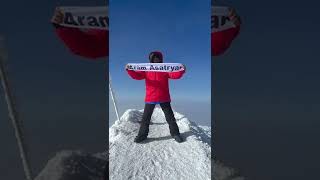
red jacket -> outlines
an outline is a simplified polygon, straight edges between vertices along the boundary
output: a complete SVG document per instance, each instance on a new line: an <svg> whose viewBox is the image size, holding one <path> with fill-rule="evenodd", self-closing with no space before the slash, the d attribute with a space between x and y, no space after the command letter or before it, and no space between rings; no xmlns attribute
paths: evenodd
<svg viewBox="0 0 320 180"><path fill-rule="evenodd" d="M87 58L94 59L108 56L109 54L109 32L105 30L100 30L92 29L84 31L81 30L77 28L74 28L58 26L55 30L58 36L71 51L76 54Z"/></svg>
<svg viewBox="0 0 320 180"><path fill-rule="evenodd" d="M185 70L177 72L149 72L139 71L127 70L128 74L134 79L139 80L141 80L145 79L146 89L145 102L170 102L171 100L169 90L169 84L168 80L171 79L180 79L183 75L185 72Z"/></svg>
<svg viewBox="0 0 320 180"><path fill-rule="evenodd" d="M212 56L217 56L223 54L230 46L232 42L237 36L238 35L240 30L240 26L234 28L232 28L222 31L211 33L211 52Z"/></svg>

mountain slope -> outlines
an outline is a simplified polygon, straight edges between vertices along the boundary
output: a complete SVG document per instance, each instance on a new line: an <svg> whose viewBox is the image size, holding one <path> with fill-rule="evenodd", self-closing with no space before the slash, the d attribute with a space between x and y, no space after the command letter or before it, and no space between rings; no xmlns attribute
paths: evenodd
<svg viewBox="0 0 320 180"><path fill-rule="evenodd" d="M130 109L125 112L119 121L116 121L113 126L109 129L109 160L106 153L90 154L78 151L62 151L58 153L51 159L48 162L44 169L40 172L35 180L103 180L107 179L116 180L121 180L125 179L134 180L168 180L208 180L212 178L214 180L241 180L245 179L239 176L237 171L218 162L214 164L213 174L211 176L211 150L210 145L211 141L211 127L199 126L189 120L181 114L175 112L175 116L182 135L187 141L179 144L172 139L169 134L169 129L161 109L156 108L153 114L148 139L145 143L141 144L132 143L140 125L138 121L141 119L142 111ZM109 162L109 179L106 169Z"/></svg>
<svg viewBox="0 0 320 180"><path fill-rule="evenodd" d="M165 120L164 114L160 108L155 108L151 121L148 139L144 144L138 144L133 142L140 125L138 121L141 119L142 111L134 110L127 110L121 118L120 121L116 121L109 131L109 177L114 180L131 179L150 179L154 180L171 179L195 180L196 179L207 180L211 179L211 152L210 143L211 135L194 123L189 121L184 115L174 112L181 134L186 141L179 144L172 139L169 133L168 125Z"/></svg>

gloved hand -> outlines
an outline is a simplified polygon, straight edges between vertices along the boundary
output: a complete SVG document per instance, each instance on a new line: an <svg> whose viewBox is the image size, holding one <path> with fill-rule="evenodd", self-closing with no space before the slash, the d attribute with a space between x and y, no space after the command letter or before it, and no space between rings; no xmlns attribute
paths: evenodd
<svg viewBox="0 0 320 180"><path fill-rule="evenodd" d="M51 20L52 23L56 25L58 25L62 23L64 18L64 14L62 12L59 8L56 8L53 16Z"/></svg>

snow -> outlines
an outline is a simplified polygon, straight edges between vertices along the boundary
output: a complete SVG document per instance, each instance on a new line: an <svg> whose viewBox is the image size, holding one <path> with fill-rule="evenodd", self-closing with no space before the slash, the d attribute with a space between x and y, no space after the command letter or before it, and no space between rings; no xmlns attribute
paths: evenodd
<svg viewBox="0 0 320 180"><path fill-rule="evenodd" d="M107 155L102 153L100 154L93 155L79 151L69 151L65 150L58 153L48 162L46 166L34 180L103 180L107 163Z"/></svg>
<svg viewBox="0 0 320 180"><path fill-rule="evenodd" d="M169 131L168 125L165 120L164 114L160 108L156 108L153 113L151 120L149 135L145 143L139 144L133 142L134 138L137 134L140 125L138 121L142 118L142 110L138 110L130 109L125 112L119 121L116 121L114 125L109 129L109 177L114 180L133 179L150 179L155 180L170 179L197 180L195 179L207 180L211 179L211 149L210 145L211 135L205 130L189 120L183 115L175 112L175 116L181 135L186 141L182 143L178 143L171 138Z"/></svg>
<svg viewBox="0 0 320 180"><path fill-rule="evenodd" d="M213 177L211 177L211 162L213 162L211 155L211 128L206 126L199 126L193 122L188 120L184 115L174 112L181 134L186 141L182 143L177 143L170 137L168 125L165 120L164 115L160 108L155 108L151 121L149 135L147 140L141 144L134 143L133 140L136 135L140 125L139 121L142 115L142 110L129 109L123 115L118 122L118 119L109 129L109 179L116 180L121 180L125 179L132 180L164 180L169 179L180 180L245 180L240 176L236 170L225 166L219 162L215 162L214 166ZM45 167L34 180L101 180L105 179L108 160L107 152L94 154L90 154L79 151L61 151L47 163Z"/></svg>
<svg viewBox="0 0 320 180"><path fill-rule="evenodd" d="M213 180L245 180L245 178L239 175L239 172L233 168L227 167L220 162L215 162L214 167L213 173L214 172L213 176Z"/></svg>

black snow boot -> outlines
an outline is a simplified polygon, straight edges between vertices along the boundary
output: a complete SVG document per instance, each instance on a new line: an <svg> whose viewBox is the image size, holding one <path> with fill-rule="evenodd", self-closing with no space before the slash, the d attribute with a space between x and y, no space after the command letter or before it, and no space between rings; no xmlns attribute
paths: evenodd
<svg viewBox="0 0 320 180"><path fill-rule="evenodd" d="M139 143L147 139L147 135L139 135L135 137L134 142Z"/></svg>
<svg viewBox="0 0 320 180"><path fill-rule="evenodd" d="M175 140L176 141L179 143L182 143L183 141L183 139L180 134L178 134L173 136L172 136Z"/></svg>

